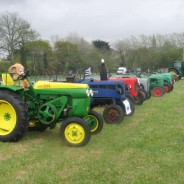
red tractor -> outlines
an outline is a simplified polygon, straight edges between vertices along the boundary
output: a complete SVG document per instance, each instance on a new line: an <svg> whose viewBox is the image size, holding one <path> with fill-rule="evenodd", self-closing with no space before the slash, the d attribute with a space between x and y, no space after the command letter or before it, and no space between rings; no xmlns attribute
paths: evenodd
<svg viewBox="0 0 184 184"><path fill-rule="evenodd" d="M144 100L146 99L146 95L143 91L139 90L138 85L138 81L136 77L128 78L129 77L125 78L123 77L119 77L117 78L109 78L109 80L123 81L125 84L126 88L127 96L134 104L138 104L139 105L143 104Z"/></svg>

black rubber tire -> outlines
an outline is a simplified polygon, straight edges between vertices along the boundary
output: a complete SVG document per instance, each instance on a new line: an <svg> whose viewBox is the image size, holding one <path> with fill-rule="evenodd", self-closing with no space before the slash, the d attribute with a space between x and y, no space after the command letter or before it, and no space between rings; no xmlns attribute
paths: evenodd
<svg viewBox="0 0 184 184"><path fill-rule="evenodd" d="M108 124L112 124L121 123L123 120L125 115L124 114L122 107L121 107L118 105L109 105L105 106L103 113L103 117L106 123Z"/></svg>
<svg viewBox="0 0 184 184"><path fill-rule="evenodd" d="M126 93L126 97L131 101L132 101L133 104L134 102L134 98L130 93Z"/></svg>
<svg viewBox="0 0 184 184"><path fill-rule="evenodd" d="M171 85L169 84L164 84L164 89L165 93L169 93L171 90ZM167 88L168 91L166 91ZM166 87L166 88L165 89L165 87Z"/></svg>
<svg viewBox="0 0 184 184"><path fill-rule="evenodd" d="M138 90L138 94L135 98L134 96L134 104L138 105L142 105L144 101L144 96L143 92L139 91Z"/></svg>
<svg viewBox="0 0 184 184"><path fill-rule="evenodd" d="M89 141L91 137L91 132L90 128L85 120L77 117L73 117L71 118L67 118L66 121L65 119L61 125L60 130L61 136L63 140L64 140L67 145L75 147L85 146ZM76 124L72 127L74 128L73 132L78 130L75 130L75 125L76 125L83 129L84 133L84 138L80 141L82 142L76 142L76 143L69 140L65 135L65 131L69 125L70 127L72 123ZM77 131L76 134L77 136Z"/></svg>
<svg viewBox="0 0 184 184"><path fill-rule="evenodd" d="M101 132L101 131L103 127L103 119L100 114L93 110L89 110L89 112L87 116L83 118L87 123L91 129L91 134L93 135L98 133ZM97 121L97 126L96 124L94 128L94 121ZM89 117L89 122L88 120Z"/></svg>
<svg viewBox="0 0 184 184"><path fill-rule="evenodd" d="M147 94L146 90L142 89L137 89L142 92L144 98L144 102L147 98Z"/></svg>
<svg viewBox="0 0 184 184"><path fill-rule="evenodd" d="M147 99L150 99L152 94L151 93L150 89L147 93Z"/></svg>
<svg viewBox="0 0 184 184"><path fill-rule="evenodd" d="M170 84L171 88L171 91L173 91L174 87L174 85L172 84Z"/></svg>
<svg viewBox="0 0 184 184"><path fill-rule="evenodd" d="M3 90L1 91L0 92L0 100L2 100L5 102L6 102L11 105L14 109L16 113L16 119L15 126L12 131L8 134L4 135L0 135L0 141L7 142L14 142L20 140L25 133L27 132L29 124L29 121L28 108L24 101L21 99L19 95L11 91L7 90ZM4 116L3 113L2 116Z"/></svg>

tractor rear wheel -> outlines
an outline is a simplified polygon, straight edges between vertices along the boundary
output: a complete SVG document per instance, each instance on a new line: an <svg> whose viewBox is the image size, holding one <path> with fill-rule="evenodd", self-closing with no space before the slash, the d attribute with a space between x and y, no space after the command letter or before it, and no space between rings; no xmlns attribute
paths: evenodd
<svg viewBox="0 0 184 184"><path fill-rule="evenodd" d="M164 87L165 93L169 93L171 90L171 88L169 84L165 84Z"/></svg>
<svg viewBox="0 0 184 184"><path fill-rule="evenodd" d="M124 117L124 113L122 108L118 105L107 105L104 109L103 113L103 117L106 123L111 124L121 123L123 121Z"/></svg>
<svg viewBox="0 0 184 184"><path fill-rule="evenodd" d="M28 110L27 106L21 99L19 95L11 91L3 90L1 91L0 92L0 141L7 142L14 142L19 140L27 131L29 123L28 118Z"/></svg>
<svg viewBox="0 0 184 184"><path fill-rule="evenodd" d="M164 93L164 90L162 88L158 87L154 87L152 91L153 96L157 97L161 97Z"/></svg>
<svg viewBox="0 0 184 184"><path fill-rule="evenodd" d="M65 141L67 145L75 147L83 146L87 144L89 142L91 135L90 128L86 121L80 118L76 117L71 117L73 118L67 118L62 124L60 128L61 135L63 140Z"/></svg>
<svg viewBox="0 0 184 184"><path fill-rule="evenodd" d="M102 130L103 126L103 120L99 113L95 112L97 111L91 110L90 110L87 116L86 115L83 119L87 122L91 129L91 134L96 134L100 132Z"/></svg>

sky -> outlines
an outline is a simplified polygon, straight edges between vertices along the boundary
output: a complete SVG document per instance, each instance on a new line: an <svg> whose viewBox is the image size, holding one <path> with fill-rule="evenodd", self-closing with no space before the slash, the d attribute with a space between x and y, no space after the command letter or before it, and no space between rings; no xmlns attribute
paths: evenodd
<svg viewBox="0 0 184 184"><path fill-rule="evenodd" d="M61 39L72 33L75 33L81 37L90 41L98 39L106 41L113 41L122 40L131 36L161 34L180 33L184 32L184 0L0 0L0 13L9 12L17 12L20 17L30 23L33 29L40 33L42 39L50 40L52 36L58 35Z"/></svg>

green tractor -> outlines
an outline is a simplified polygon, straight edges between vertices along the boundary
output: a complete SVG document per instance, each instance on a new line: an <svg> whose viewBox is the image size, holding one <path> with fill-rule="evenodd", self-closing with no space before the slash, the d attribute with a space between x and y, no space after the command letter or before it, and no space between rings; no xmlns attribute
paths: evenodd
<svg viewBox="0 0 184 184"><path fill-rule="evenodd" d="M152 95L156 97L160 97L165 93L164 84L164 78L163 76L159 74L160 75L155 74L153 75L152 75L148 77L150 85L150 89L152 93Z"/></svg>
<svg viewBox="0 0 184 184"><path fill-rule="evenodd" d="M55 128L56 123L61 123L60 129L62 138L68 145L77 147L86 145L89 141L92 133L93 134L99 133L103 127L103 120L98 113L90 109L90 99L93 94L93 92L87 84L63 83L57 82L38 81L33 85L29 79L30 72L23 74L19 77L19 84L15 83L12 78L10 73L0 73L0 121L0 141L5 142L11 142L18 141L27 131L27 130L44 131L48 128ZM25 90L20 84L25 81L26 79L29 85L29 89Z"/></svg>
<svg viewBox="0 0 184 184"><path fill-rule="evenodd" d="M139 74L138 77L143 78L148 78L149 86L149 90L150 90L152 95L156 97L160 97L161 96L165 93L164 84L164 76L163 76L159 74L157 76L157 74L146 76L148 75L145 75Z"/></svg>
<svg viewBox="0 0 184 184"><path fill-rule="evenodd" d="M174 62L172 67L168 68L168 72L173 73L177 76L176 81L178 77L179 81L184 75L184 61L176 61Z"/></svg>
<svg viewBox="0 0 184 184"><path fill-rule="evenodd" d="M166 93L171 92L174 88L174 74L172 73L160 73L164 78L164 88Z"/></svg>

